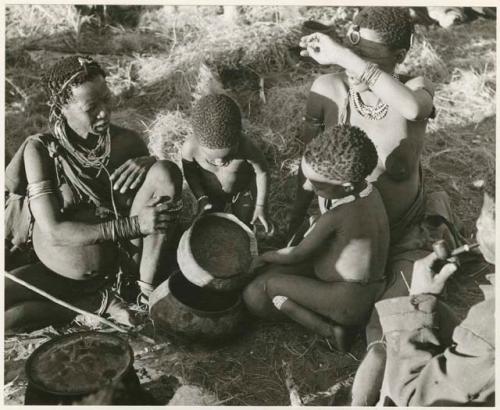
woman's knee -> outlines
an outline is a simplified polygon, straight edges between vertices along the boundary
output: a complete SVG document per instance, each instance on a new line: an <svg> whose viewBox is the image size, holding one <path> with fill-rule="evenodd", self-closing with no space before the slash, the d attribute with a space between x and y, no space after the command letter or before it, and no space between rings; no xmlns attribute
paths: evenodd
<svg viewBox="0 0 500 410"><path fill-rule="evenodd" d="M180 198L182 187L182 174L178 166L170 160L159 160L152 165L147 174L145 182L147 184L154 188L155 192L173 197L174 198Z"/></svg>

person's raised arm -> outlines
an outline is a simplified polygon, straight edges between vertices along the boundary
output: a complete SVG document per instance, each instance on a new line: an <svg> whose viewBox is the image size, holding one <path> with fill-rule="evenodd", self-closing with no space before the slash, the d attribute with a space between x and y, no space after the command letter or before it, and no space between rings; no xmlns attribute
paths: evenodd
<svg viewBox="0 0 500 410"><path fill-rule="evenodd" d="M181 153L182 161L182 166L184 177L197 201L197 209L196 214L198 214L213 207L202 185L201 174L195 161L194 154L195 148L190 140L187 138L182 147Z"/></svg>
<svg viewBox="0 0 500 410"><path fill-rule="evenodd" d="M257 191L256 195L255 210L251 222L253 224L258 221L262 222L265 232L269 232L269 224L267 218L269 179L269 171L267 162L261 150L251 141L249 139L245 138L243 142L244 146L244 155L253 168L256 176L256 187Z"/></svg>
<svg viewBox="0 0 500 410"><path fill-rule="evenodd" d="M377 78L372 84L368 84L373 92L385 103L399 111L402 116L409 120L418 120L428 118L433 113L433 91L429 82L427 87L421 87L413 89L397 80L390 74L381 70L371 78ZM315 33L301 39L300 45L306 49L301 52L301 55L311 57L321 64L338 64L354 74L359 78L364 74L371 64L363 59L347 48L339 44L327 36L321 33Z"/></svg>
<svg viewBox="0 0 500 410"><path fill-rule="evenodd" d="M38 226L52 244L69 246L86 245L112 240L116 232L112 224L115 221L99 223L89 223L77 222L67 219L61 211L58 195L58 189L53 164L44 146L39 141L32 141L26 145L24 155L28 185L28 192L30 204L30 209ZM120 218L120 227L129 233L130 239L167 229L171 216L161 214L169 209L166 204L159 204L161 198L152 201L140 211L138 216L130 218ZM30 195L30 187L37 187L35 192Z"/></svg>
<svg viewBox="0 0 500 410"><path fill-rule="evenodd" d="M327 212L319 218L314 227L304 239L296 246L284 248L274 251L270 251L263 254L259 257L263 262L282 264L293 264L302 262L314 256L314 254L324 246L326 241L330 239L335 233L337 226L336 219L332 212Z"/></svg>

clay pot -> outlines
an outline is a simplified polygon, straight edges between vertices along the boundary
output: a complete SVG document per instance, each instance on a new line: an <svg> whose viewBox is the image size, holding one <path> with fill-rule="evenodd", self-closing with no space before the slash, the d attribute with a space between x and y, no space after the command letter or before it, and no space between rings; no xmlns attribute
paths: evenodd
<svg viewBox="0 0 500 410"><path fill-rule="evenodd" d="M244 316L244 306L240 294L236 292L221 292L199 287L189 282L178 270L167 280L154 290L150 297L150 315L157 329L173 332L186 338L207 341L219 340L237 332Z"/></svg>
<svg viewBox="0 0 500 410"><path fill-rule="evenodd" d="M142 390L137 376L133 367L133 353L128 343L117 336L96 332L79 332L54 338L38 347L30 356L25 367L28 383L25 395L25 405L47 405L74 404L87 399L108 385L117 387L113 389L112 397L108 398L111 402L101 404L154 404L152 397ZM85 355L91 355L98 358L102 361L105 355L109 355L109 360L118 364L114 369L88 370L88 364L84 364L71 372L58 381L51 380L52 374L43 369L44 364L51 373L60 371L67 364L73 364ZM97 378L90 376L88 385L77 380L72 383L72 374L76 377L87 370L98 376ZM93 344L83 354L81 349L84 344ZM53 356L54 363L46 363ZM74 348L74 352L69 354L66 352ZM76 357L71 357L72 353Z"/></svg>
<svg viewBox="0 0 500 410"><path fill-rule="evenodd" d="M233 215L224 213L210 213L197 218L188 230L184 232L179 243L177 254L178 264L185 277L192 283L198 286L223 291L241 290L252 278L250 267L253 258L258 255L257 242L254 234L246 225Z"/></svg>

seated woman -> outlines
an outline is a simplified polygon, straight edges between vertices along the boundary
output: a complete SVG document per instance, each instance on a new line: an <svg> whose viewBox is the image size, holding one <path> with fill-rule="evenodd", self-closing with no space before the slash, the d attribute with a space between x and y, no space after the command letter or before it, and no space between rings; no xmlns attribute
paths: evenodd
<svg viewBox="0 0 500 410"><path fill-rule="evenodd" d="M333 337L339 349L347 350L344 327L361 325L365 323L375 302L385 287L384 275L389 245L389 229L387 216L380 194L366 179L376 166L377 156L374 145L359 128L343 125L327 130L308 145L302 159L302 168L307 181L318 197L322 214L301 242L296 246L268 252L259 256L256 264L267 263L261 274L244 290L244 299L250 311L264 318L279 317L283 314L325 337Z"/></svg>
<svg viewBox="0 0 500 410"><path fill-rule="evenodd" d="M166 254L175 254L176 219L181 203L182 176L178 167L170 161L157 161L149 156L147 148L138 134L110 123L111 109L111 94L106 84L104 70L89 57L73 56L58 61L42 78L49 98L51 133L28 137L6 169L6 185L9 195L6 206L7 239L14 239L15 245L23 245L23 239L31 240L38 262L14 269L10 273L56 297L83 309L109 315L118 321L131 324L131 317L118 298L111 296L107 289L114 280L119 268L136 271L142 291L147 294L165 271ZM74 313L7 279L5 285L5 327L7 331L38 328L72 319Z"/></svg>
<svg viewBox="0 0 500 410"><path fill-rule="evenodd" d="M344 68L345 72L322 75L313 82L307 102L303 140L307 144L326 127L345 123L361 128L373 142L377 150L379 161L369 178L379 190L385 204L391 227L391 243L397 243L410 225L423 215L423 182L420 167L420 161L427 122L434 114L433 103L434 88L430 81L421 76L403 76L395 72L396 66L403 62L411 44L413 25L407 8L365 7L357 14L348 33L345 45L339 44L326 35L317 32L301 39L302 55L311 57L322 64L337 64ZM314 194L302 188L303 178L299 172L297 196L290 217L290 234L294 233L302 222Z"/></svg>
<svg viewBox="0 0 500 410"><path fill-rule="evenodd" d="M308 142L325 127L340 123L346 123L362 128L376 146L379 161L374 171L368 178L380 192L389 217L391 245L387 271L388 285L383 298L408 295L405 281L410 284L414 262L432 251L432 243L439 239L447 239L451 248L457 247L461 238L453 228L447 194L441 192L425 195L423 177L420 162L427 123L434 115L433 97L435 92L432 83L422 76L398 75L395 67L403 62L412 42L413 25L408 8L388 7L365 7L356 15L343 46L320 32L301 39L302 55L311 57L321 64L337 64L344 68L345 72L323 75L314 81L307 104L304 143ZM385 356L378 343L382 333L378 315L374 311L367 333L368 353L356 377L353 388L353 405L373 405L377 399L384 370ZM290 233L295 232L302 222L313 195L303 187L303 177L299 171L297 196L290 218Z"/></svg>

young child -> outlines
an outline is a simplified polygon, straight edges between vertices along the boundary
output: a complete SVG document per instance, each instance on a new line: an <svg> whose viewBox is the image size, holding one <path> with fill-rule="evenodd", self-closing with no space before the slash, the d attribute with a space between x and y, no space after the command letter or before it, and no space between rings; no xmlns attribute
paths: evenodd
<svg viewBox="0 0 500 410"><path fill-rule="evenodd" d="M318 196L322 214L298 245L264 253L258 257L255 266L267 262L264 273L256 278L244 291L244 299L250 311L259 316L269 318L285 315L323 336L335 338L338 347L343 350L347 349L343 340L342 326L358 326L365 323L374 304L386 285L384 275L389 244L389 228L387 215L379 192L365 180L377 164L377 154L374 145L359 128L343 125L328 129L307 146L301 162L306 182Z"/></svg>
<svg viewBox="0 0 500 410"><path fill-rule="evenodd" d="M230 97L220 94L203 96L194 107L192 116L193 136L185 141L182 150L182 161L184 176L197 200L197 215L209 210L223 212L227 203L231 203L233 213L246 224L253 224L259 220L267 233L269 229L267 217L268 168L263 154L253 142L242 134L241 114L238 106Z"/></svg>

